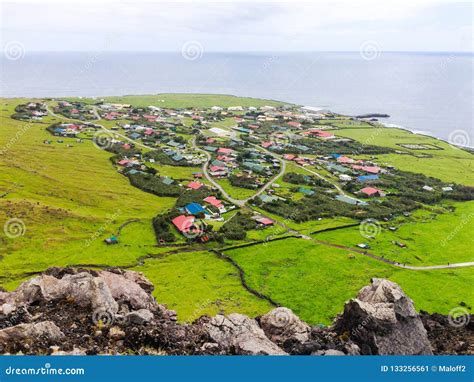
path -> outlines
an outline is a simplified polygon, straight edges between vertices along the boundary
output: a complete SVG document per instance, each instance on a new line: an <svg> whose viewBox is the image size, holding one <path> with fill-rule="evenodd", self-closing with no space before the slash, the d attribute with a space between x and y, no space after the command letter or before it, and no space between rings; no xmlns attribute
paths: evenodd
<svg viewBox="0 0 474 382"><path fill-rule="evenodd" d="M270 218L277 224L285 229L289 232L307 240L311 240L315 243L358 253L384 263L404 269L415 270L425 270L448 269L471 267L474 266L474 262L466 262L440 265L422 266L413 266L399 263L376 255L370 252L337 244L330 243L313 238L289 227L283 222ZM194 149L205 154L207 159L202 167L203 173L207 180L220 191L228 201L247 210L258 213L263 216L267 217L259 211L255 211L251 206L245 205L249 200L265 192L267 188L271 186L273 182L285 173L286 169L286 162L281 156L274 153L255 144L250 144L257 147L280 161L280 169L279 173L270 179L257 193L250 197L245 199L236 199L230 196L208 173L208 167L211 157L210 153L200 148L196 144L196 137L192 138L191 142ZM155 148L147 146L124 135L110 130L102 125L98 124L105 132L119 136L143 148L154 150ZM348 196L338 185L324 177L318 173L303 166L295 165L306 171L313 174L334 186L341 195ZM52 116L62 119L72 121L78 121L54 113L50 108L49 104L46 104L47 111ZM93 108L97 120L101 119L96 109L97 108Z"/></svg>

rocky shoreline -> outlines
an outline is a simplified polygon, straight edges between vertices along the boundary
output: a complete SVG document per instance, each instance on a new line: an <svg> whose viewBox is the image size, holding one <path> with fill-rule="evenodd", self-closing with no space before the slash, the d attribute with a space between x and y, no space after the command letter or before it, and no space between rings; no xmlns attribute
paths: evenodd
<svg viewBox="0 0 474 382"><path fill-rule="evenodd" d="M0 354L22 354L51 355L74 354L83 355L106 354L205 355L343 355L398 354L474 354L474 323L469 316L463 325L452 325L448 317L439 314L417 313L411 300L396 283L383 279L373 279L369 285L361 289L357 297L347 302L342 312L330 327L311 326L301 320L289 308L279 307L255 319L240 314L218 315L214 317L201 317L191 324L178 324L175 312L158 303L151 294L154 286L140 273L115 269L96 271L74 268L50 268L42 274L23 283L13 292L0 291Z"/></svg>

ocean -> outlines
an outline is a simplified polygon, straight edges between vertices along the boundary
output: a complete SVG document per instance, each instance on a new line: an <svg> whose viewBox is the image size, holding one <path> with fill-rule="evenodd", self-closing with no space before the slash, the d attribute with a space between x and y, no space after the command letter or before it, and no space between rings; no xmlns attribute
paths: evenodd
<svg viewBox="0 0 474 382"><path fill-rule="evenodd" d="M64 53L28 52L14 60L4 57L0 58L0 96L5 97L36 97L93 96L168 93L214 93L274 99L310 106L325 108L344 114L387 113L390 117L381 121L417 132L448 140L453 133L462 131L461 144L474 146L473 121L473 55L449 53L394 53L383 52L367 57L357 52L271 53L221 53L199 52L193 57L176 53L138 52L97 52Z"/></svg>

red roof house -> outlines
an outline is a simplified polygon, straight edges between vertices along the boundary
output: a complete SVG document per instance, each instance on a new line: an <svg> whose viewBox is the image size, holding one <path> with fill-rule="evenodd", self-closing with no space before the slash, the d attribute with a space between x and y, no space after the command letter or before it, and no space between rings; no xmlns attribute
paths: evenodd
<svg viewBox="0 0 474 382"><path fill-rule="evenodd" d="M232 149L228 148L219 148L217 152L221 154L230 154L234 151Z"/></svg>
<svg viewBox="0 0 474 382"><path fill-rule="evenodd" d="M273 220L270 219L265 217L264 217L257 219L257 222L265 226L273 225L274 224Z"/></svg>
<svg viewBox="0 0 474 382"><path fill-rule="evenodd" d="M295 159L296 156L292 154L284 154L283 157L285 160L290 160L290 161L294 159Z"/></svg>
<svg viewBox="0 0 474 382"><path fill-rule="evenodd" d="M301 123L294 121L290 121L292 122L288 122L288 125L292 127L299 128L301 127Z"/></svg>
<svg viewBox="0 0 474 382"><path fill-rule="evenodd" d="M192 232L195 233L199 232L199 228L194 225L195 217L193 216L189 216L181 215L177 217L176 217L172 220L172 224L182 233Z"/></svg>
<svg viewBox="0 0 474 382"><path fill-rule="evenodd" d="M263 148L267 148L273 145L273 142L269 141L265 141L261 143L261 145Z"/></svg>
<svg viewBox="0 0 474 382"><path fill-rule="evenodd" d="M222 201L218 199L214 196L209 196L205 198L204 197L203 201L214 206L218 208L223 206Z"/></svg>
<svg viewBox="0 0 474 382"><path fill-rule="evenodd" d="M372 174L377 174L381 171L380 167L376 166L365 166L361 168L363 169L362 170Z"/></svg>
<svg viewBox="0 0 474 382"><path fill-rule="evenodd" d="M337 158L337 162L345 164L352 163L355 161L353 159L346 156L341 156Z"/></svg>
<svg viewBox="0 0 474 382"><path fill-rule="evenodd" d="M376 188L370 187L366 187L362 189L359 191L369 196L383 196L383 191L380 190Z"/></svg>
<svg viewBox="0 0 474 382"><path fill-rule="evenodd" d="M200 189L203 185L202 183L195 181L190 182L187 186L190 189L196 190Z"/></svg>

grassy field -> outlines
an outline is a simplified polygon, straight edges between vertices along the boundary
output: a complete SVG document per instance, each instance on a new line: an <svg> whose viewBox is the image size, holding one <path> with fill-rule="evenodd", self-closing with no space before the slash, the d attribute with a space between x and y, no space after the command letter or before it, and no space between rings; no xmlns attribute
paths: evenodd
<svg viewBox="0 0 474 382"><path fill-rule="evenodd" d="M474 261L474 256L473 252L465 249L474 245L472 234L472 221L474 217L474 201L462 203L454 203L455 211L441 214L425 214L421 217L408 219L402 223L393 223L398 229L394 232L388 230L388 226L393 224L380 225L381 229L379 234L372 239L368 239L362 236L357 226L333 231L319 233L313 236L317 239L352 247L361 242L365 242L371 245L370 252L401 263L419 266L424 265L438 265L452 263ZM405 249L393 244L393 241L401 242L407 245Z"/></svg>
<svg viewBox="0 0 474 382"><path fill-rule="evenodd" d="M119 96L104 97L105 102L130 104L134 106L147 106L152 105L160 107L179 108L186 108L190 107L201 108L209 108L213 106L219 106L224 107L237 106L248 107L250 106L259 107L267 105L272 106L279 106L286 103L273 100L267 100L245 97L238 97L230 95L208 94L190 94L168 93L161 93L163 94L149 95ZM97 99L84 99L81 101L92 103L97 102Z"/></svg>
<svg viewBox="0 0 474 382"><path fill-rule="evenodd" d="M145 273L155 286L154 295L158 301L164 303L171 309L175 309L178 313L178 320L183 321L192 321L205 314L212 315L224 312L236 312L254 316L265 313L272 309L271 305L247 292L241 285L238 273L230 264L217 258L215 254L204 251L199 252L184 252L146 261L143 265L133 269Z"/></svg>
<svg viewBox="0 0 474 382"><path fill-rule="evenodd" d="M222 178L224 179L215 179L218 184L233 198L238 199L245 199L249 197L251 197L259 190L254 190L238 187L233 186L227 178Z"/></svg>
<svg viewBox="0 0 474 382"><path fill-rule="evenodd" d="M336 315L342 311L344 302L355 296L360 288L369 283L371 277L384 277L399 283L404 290L414 301L417 309L422 309L431 312L447 313L463 301L471 307L474 303L474 295L467 286L474 282L474 273L468 269L425 271L411 271L395 268L358 254L353 258L349 258L349 252L335 248L320 245L301 239L288 239L286 240L245 248L226 251L245 271L247 280L250 286L269 296L281 304L290 308L304 320L313 324L329 324Z"/></svg>
<svg viewBox="0 0 474 382"><path fill-rule="evenodd" d="M392 128L375 128L371 129L346 129L335 132L335 135L351 138L366 144L378 145L393 148L405 152L412 155L401 155L395 154L377 155L377 161L381 164L387 164L392 165L402 170L421 173L426 175L435 177L447 182L454 182L466 185L474 186L474 164L473 155L465 151L452 146L445 142L427 136L414 134L408 131ZM399 146L399 144L428 144L436 146L443 150L412 150ZM429 157L415 157L421 155L426 155Z"/></svg>
<svg viewBox="0 0 474 382"><path fill-rule="evenodd" d="M24 223L24 236L10 239L0 228L0 287L12 290L22 281L49 267L79 265L91 267L126 266L143 272L155 284L157 301L177 310L180 321L191 321L202 314L240 312L253 316L264 313L271 309L267 302L256 298L242 287L235 268L208 252L185 252L170 254L175 248L157 247L151 221L153 217L174 205L176 199L156 197L131 186L126 178L118 173L110 161L110 154L95 147L89 139L80 144L74 139L62 138L63 144L44 130L59 119L48 117L41 123L27 123L9 119L15 106L28 100L0 99L0 226L15 217ZM474 280L472 268L441 271L411 271L395 268L360 255L349 258L350 252L299 239L287 240L228 251L245 270L251 286L293 310L311 323L329 323L342 309L344 301L350 298L373 277L387 277L399 283L415 302L418 309L446 313L462 301L472 306L474 296L468 287ZM419 265L471 260L472 236L470 232L474 203L454 203L456 211L433 216L429 210L414 214L413 221L402 222L394 234L384 229L371 243L373 251L401 262ZM445 150L412 150L412 155L429 154L434 158L419 158L397 155L380 156L379 161L391 159L397 167L467 184L473 184L472 155L435 140ZM249 106L276 105L273 101L213 95L164 95L112 98L108 101L169 107ZM262 212L304 234L354 224L352 219L339 218L297 223ZM396 143L416 143L420 140L434 140L393 129L376 129L382 132L369 143L399 148ZM350 245L364 241L356 227L316 234L318 239ZM161 174L179 179L190 179L197 169L156 165ZM285 231L279 225L263 230L250 230L246 241L259 240L280 235ZM345 127L336 134L350 136L363 142L370 138L370 129ZM223 179L220 184L234 197L242 199L254 195L256 191L233 187ZM128 223L120 232L118 245L108 246L102 241ZM391 239L406 242L409 248L401 249L390 244ZM288 163L288 171L308 172ZM286 188L292 187L280 179L275 182ZM44 144L43 140L52 140L52 144Z"/></svg>

